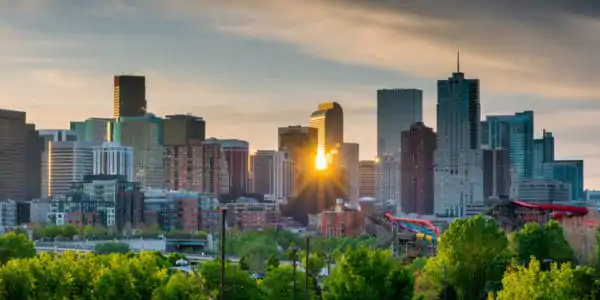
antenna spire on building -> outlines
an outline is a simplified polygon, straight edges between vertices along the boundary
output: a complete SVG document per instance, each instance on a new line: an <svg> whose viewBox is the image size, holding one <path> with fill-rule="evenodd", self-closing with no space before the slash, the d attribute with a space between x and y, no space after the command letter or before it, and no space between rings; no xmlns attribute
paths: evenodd
<svg viewBox="0 0 600 300"><path fill-rule="evenodd" d="M457 54L457 73L460 73L460 49L458 49Z"/></svg>

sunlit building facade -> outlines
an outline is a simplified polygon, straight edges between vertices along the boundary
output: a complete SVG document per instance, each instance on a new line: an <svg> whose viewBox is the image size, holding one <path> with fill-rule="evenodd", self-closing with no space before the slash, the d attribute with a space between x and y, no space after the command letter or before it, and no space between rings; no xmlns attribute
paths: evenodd
<svg viewBox="0 0 600 300"><path fill-rule="evenodd" d="M318 142L318 129L313 127L291 126L286 127L281 127L278 129L279 143L279 151L287 152L292 164L292 180L291 197L297 197L302 191L306 187L310 174L315 171Z"/></svg>
<svg viewBox="0 0 600 300"><path fill-rule="evenodd" d="M114 87L113 118L126 117L138 117L146 115L147 110L146 89L144 76L122 75L114 76Z"/></svg>
<svg viewBox="0 0 600 300"><path fill-rule="evenodd" d="M50 141L46 143L46 148L42 158L42 184L41 189L42 193L42 197L45 197L69 194L73 182L78 182L83 180L84 176L92 174L93 168L93 153L94 143L86 142L62 141Z"/></svg>
<svg viewBox="0 0 600 300"><path fill-rule="evenodd" d="M317 141L318 145L317 150L317 161L314 163L320 163L322 168L326 167L326 164L335 164L335 154L343 142L344 130L343 108L336 102L328 102L326 103L320 103L317 111L313 112L310 117L309 126L317 129L318 134ZM322 160L326 157L326 162Z"/></svg>

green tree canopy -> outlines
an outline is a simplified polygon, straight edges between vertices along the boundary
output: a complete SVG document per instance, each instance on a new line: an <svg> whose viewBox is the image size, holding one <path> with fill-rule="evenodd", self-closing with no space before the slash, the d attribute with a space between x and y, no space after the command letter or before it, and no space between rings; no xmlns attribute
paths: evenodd
<svg viewBox="0 0 600 300"><path fill-rule="evenodd" d="M295 293L296 299L306 299L305 287L304 286L305 274L297 269L294 277L294 272L292 266L288 265L276 267L270 270L260 284L260 289L264 296L260 299L269 300L287 300L293 298L293 290ZM310 278L309 280L309 287L311 288L309 291L311 300L315 297L314 284ZM294 280L296 284L295 289L294 288Z"/></svg>
<svg viewBox="0 0 600 300"><path fill-rule="evenodd" d="M345 253L338 262L325 282L326 289L323 293L323 299L328 300L358 299L365 300L383 300L412 299L413 291L413 282L411 274L404 268L400 261L394 258L390 251L380 250L370 250L366 248L361 248L356 250L350 250Z"/></svg>
<svg viewBox="0 0 600 300"><path fill-rule="evenodd" d="M9 259L14 258L27 258L36 256L36 251L35 247L33 243L26 235L22 234L18 234L13 232L10 232L0 236L0 263L5 264Z"/></svg>
<svg viewBox="0 0 600 300"><path fill-rule="evenodd" d="M495 221L479 216L471 218L454 220L443 234L438 242L437 255L429 259L426 265L417 281L418 292L427 294L427 298L433 298L440 294L445 284L453 286L460 299L477 299L486 294L485 289L492 282L499 282L504 272L504 264L509 259L508 243L505 233L499 229Z"/></svg>
<svg viewBox="0 0 600 300"><path fill-rule="evenodd" d="M573 297L574 277L574 273L570 263L563 264L559 267L557 263L552 263L549 271L542 271L541 266L539 261L532 257L528 266L519 266L515 264L508 269L502 280L503 288L497 295L497 300L524 300L531 299L566 300L579 299Z"/></svg>
<svg viewBox="0 0 600 300"><path fill-rule="evenodd" d="M517 256L520 262L527 262L532 255L538 260L542 261L548 259L560 262L568 262L573 261L575 257L574 252L564 235L563 230L558 222L551 220L545 225L540 225L537 223L527 223L524 228L512 234L511 239L511 248Z"/></svg>
<svg viewBox="0 0 600 300"><path fill-rule="evenodd" d="M254 299L260 299L260 292L255 279L251 277L248 273L242 270L238 266L227 263L226 266L226 274L225 299L229 300L233 300L237 299L241 300ZM220 290L220 262L216 260L206 261L198 266L198 272L201 273L206 283L208 290L215 291ZM222 299L219 295L217 299Z"/></svg>

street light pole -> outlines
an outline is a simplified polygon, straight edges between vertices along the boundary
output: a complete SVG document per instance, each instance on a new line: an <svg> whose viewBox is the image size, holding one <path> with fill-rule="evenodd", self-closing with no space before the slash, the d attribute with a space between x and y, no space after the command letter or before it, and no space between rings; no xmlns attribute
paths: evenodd
<svg viewBox="0 0 600 300"><path fill-rule="evenodd" d="M221 209L221 227L220 250L220 256L221 260L220 271L220 296L219 298L223 300L225 299L225 276L226 264L225 260L226 248L225 246L226 242L226 219L227 209Z"/></svg>

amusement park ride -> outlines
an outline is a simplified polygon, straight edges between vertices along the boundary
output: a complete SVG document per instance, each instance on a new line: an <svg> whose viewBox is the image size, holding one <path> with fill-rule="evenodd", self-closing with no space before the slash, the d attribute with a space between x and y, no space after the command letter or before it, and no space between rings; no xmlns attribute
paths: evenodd
<svg viewBox="0 0 600 300"><path fill-rule="evenodd" d="M435 255L437 245L441 238L441 230L428 220L392 216L389 212L377 217L370 217L372 222L385 228L389 235L382 245L386 247L391 245L395 254L406 260L411 260L417 257ZM500 228L508 232L520 229L528 222L536 222L544 224L551 219L561 222L567 219L579 218L583 219L590 211L585 207L565 205L530 203L519 201L503 200L493 204L493 207L486 214L496 220ZM598 221L586 220L589 226L599 226Z"/></svg>

